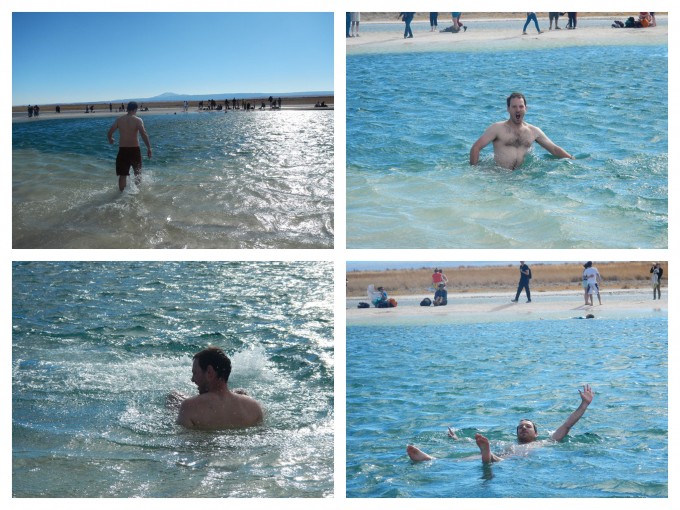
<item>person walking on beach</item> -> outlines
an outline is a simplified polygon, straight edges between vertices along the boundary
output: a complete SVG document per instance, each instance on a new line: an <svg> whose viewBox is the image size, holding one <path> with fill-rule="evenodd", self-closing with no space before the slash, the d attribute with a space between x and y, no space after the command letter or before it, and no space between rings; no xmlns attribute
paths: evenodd
<svg viewBox="0 0 680 510"><path fill-rule="evenodd" d="M527 264L523 261L521 261L519 271L520 269L520 278L516 295L512 302L518 302L519 297L523 289L525 290L527 298L527 303L531 303L531 297L529 285L529 282L532 277L531 270Z"/></svg>
<svg viewBox="0 0 680 510"><path fill-rule="evenodd" d="M585 384L582 391L578 389L581 400L581 402L577 408L556 431L550 435L549 440L556 442L561 442L567 435L573 426L579 421L594 398L594 393L589 384ZM534 443L538 441L538 432L536 424L532 421L527 419L521 419L516 429L517 442L524 445ZM502 461L502 457L494 454L491 452L489 440L481 434L477 433L475 436L476 443L480 450L482 458L482 462L485 464ZM412 445L407 445L407 453L412 461L416 462L432 460L434 458ZM452 438L457 440L458 438L453 429L449 428L448 435Z"/></svg>
<svg viewBox="0 0 680 510"><path fill-rule="evenodd" d="M523 28L523 32L522 35L527 35L526 29L530 22L533 21L535 25L537 31L540 35L542 33L539 27L537 17L535 12L527 12L527 18Z"/></svg>
<svg viewBox="0 0 680 510"><path fill-rule="evenodd" d="M400 12L397 18L402 18L405 24L404 38L413 38L413 34L410 26L415 14L414 12Z"/></svg>
<svg viewBox="0 0 680 510"><path fill-rule="evenodd" d="M221 349L216 347L209 347L195 354L193 360L191 381L196 384L199 394L191 398L173 391L168 397L167 404L172 407L179 405L177 423L187 428L203 430L217 430L229 428L242 428L254 426L260 424L263 419L263 411L261 405L242 390L229 391L228 381L231 371L231 361Z"/></svg>
<svg viewBox="0 0 680 510"><path fill-rule="evenodd" d="M127 104L127 114L117 118L108 131L108 139L110 144L114 144L113 134L118 129L120 133L119 140L119 151L116 160L116 175L118 176L119 188L121 192L125 189L131 165L135 175L135 182L138 186L141 182L142 158L138 138L138 134L141 136L147 148L147 154L148 158L152 158L152 150L150 140L143 123L142 119L136 116L138 106L136 102L132 101Z"/></svg>
<svg viewBox="0 0 680 510"><path fill-rule="evenodd" d="M588 261L585 266L585 269L583 275L587 280L587 286L586 305L594 306L593 295L596 294L600 305L602 305L599 286L602 280L599 271L593 265L592 261Z"/></svg>
<svg viewBox="0 0 680 510"><path fill-rule="evenodd" d="M535 141L554 156L558 158L565 158L574 159L571 155L563 149L552 142L541 129L523 121L527 111L526 97L521 92L513 92L506 100L509 119L492 124L473 145L470 152L470 165L478 165L480 151L489 144L493 143L495 163L503 168L514 170L522 164L527 153Z"/></svg>
<svg viewBox="0 0 680 510"><path fill-rule="evenodd" d="M657 298L657 292L658 294L658 299L661 300L661 281L663 274L663 269L660 265L659 262L655 262L653 266L651 267L650 272L652 276L653 298L655 301Z"/></svg>

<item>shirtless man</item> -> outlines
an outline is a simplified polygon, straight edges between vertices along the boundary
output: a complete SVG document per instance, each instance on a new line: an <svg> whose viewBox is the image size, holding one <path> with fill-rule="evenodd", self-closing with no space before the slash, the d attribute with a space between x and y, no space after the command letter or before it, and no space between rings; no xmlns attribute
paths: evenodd
<svg viewBox="0 0 680 510"><path fill-rule="evenodd" d="M470 165L478 165L480 151L493 141L494 158L497 165L507 169L513 170L519 167L523 162L534 141L540 145L557 158L564 158L575 159L561 147L555 145L539 128L523 121L527 110L526 100L523 94L515 91L506 99L509 116L508 120L492 124L474 144L470 152Z"/></svg>
<svg viewBox="0 0 680 510"><path fill-rule="evenodd" d="M581 401L579 406L555 432L553 432L549 439L555 442L560 442L568 434L570 430L581 418L592 401L594 396L593 392L589 384L583 385L583 391L579 390ZM521 419L516 430L518 443L523 444L527 444L532 443L538 440L538 434L536 425L531 420ZM488 438L477 432L475 439L482 455L482 463L489 463L496 462L504 460L491 452ZM407 445L407 453L412 460L416 462L430 460L434 458L423 452L413 445ZM459 439L450 427L448 435L454 439Z"/></svg>
<svg viewBox="0 0 680 510"><path fill-rule="evenodd" d="M141 183L142 158L137 134L140 134L147 148L148 159L152 157L152 151L150 141L142 120L136 114L138 107L136 102L132 101L127 104L127 114L116 119L108 132L108 139L110 144L114 144L114 140L113 135L117 128L120 132L119 151L116 160L116 173L119 178L119 188L121 192L125 189L131 165L134 171L136 184Z"/></svg>
<svg viewBox="0 0 680 510"><path fill-rule="evenodd" d="M262 422L263 412L259 402L241 392L229 390L227 383L231 370L231 361L220 348L210 347L194 355L192 370L192 380L198 387L199 395L189 398L173 393L168 397L168 405L176 405L180 400L177 422L187 428L203 430L214 430L230 428L243 428L253 426Z"/></svg>

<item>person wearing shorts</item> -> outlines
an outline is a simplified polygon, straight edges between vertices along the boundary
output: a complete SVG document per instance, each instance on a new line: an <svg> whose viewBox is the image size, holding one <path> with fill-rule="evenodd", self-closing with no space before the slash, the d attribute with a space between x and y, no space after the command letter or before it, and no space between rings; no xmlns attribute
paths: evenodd
<svg viewBox="0 0 680 510"><path fill-rule="evenodd" d="M136 116L138 106L136 102L132 101L127 106L127 114L116 119L108 132L108 139L110 144L114 143L113 133L118 129L120 134L119 151L116 160L116 175L118 176L119 188L121 192L125 189L127 182L127 178L130 174L130 167L132 167L135 175L135 182L138 186L141 182L142 162L141 151L139 145L138 136L140 134L147 148L147 154L150 159L152 156L152 152L150 140L144 126L142 119Z"/></svg>

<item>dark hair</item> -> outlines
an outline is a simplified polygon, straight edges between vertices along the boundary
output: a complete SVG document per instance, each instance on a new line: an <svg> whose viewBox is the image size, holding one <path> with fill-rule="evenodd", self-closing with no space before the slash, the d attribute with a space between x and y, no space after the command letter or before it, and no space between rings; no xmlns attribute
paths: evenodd
<svg viewBox="0 0 680 510"><path fill-rule="evenodd" d="M510 105L510 103L513 98L521 98L523 101L526 108L527 102L525 97L522 93L518 92L514 92L509 96L508 96L506 100L507 106L508 108Z"/></svg>
<svg viewBox="0 0 680 510"><path fill-rule="evenodd" d="M218 377L227 382L231 371L231 361L221 349L217 347L209 347L193 355L193 359L197 360L200 367L203 371L207 370L208 366L212 366Z"/></svg>
<svg viewBox="0 0 680 510"><path fill-rule="evenodd" d="M536 434L538 435L537 427L535 423L531 420L527 419L521 419L520 422L527 422L531 423ZM519 430L519 423L516 429L517 430Z"/></svg>
<svg viewBox="0 0 680 510"><path fill-rule="evenodd" d="M128 112L137 110L138 108L138 104L134 101L130 101L127 106L127 110Z"/></svg>

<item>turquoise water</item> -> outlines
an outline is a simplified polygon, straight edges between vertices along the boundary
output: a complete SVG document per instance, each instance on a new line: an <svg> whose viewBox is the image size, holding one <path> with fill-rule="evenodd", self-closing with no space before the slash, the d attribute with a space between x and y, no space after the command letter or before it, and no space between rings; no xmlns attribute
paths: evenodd
<svg viewBox="0 0 680 510"><path fill-rule="evenodd" d="M209 112L172 115L147 115L143 118L154 149L152 160L148 160L143 149L143 184L139 187L131 186L122 194L118 191L115 163L117 147L108 145L106 134L113 121L112 116L13 123L13 248L332 248L334 231L333 211L334 189L333 164L334 146L333 111L283 111Z"/></svg>
<svg viewBox="0 0 680 510"><path fill-rule="evenodd" d="M599 46L525 50L388 53L347 55L347 247L354 248L664 248L668 246L668 47L664 46ZM469 167L469 148L490 124L507 118L505 99L513 90L523 91L528 101L527 122L539 126L549 138L575 156L576 160L556 160L537 145L519 169L513 172L495 167L491 145L482 151L479 167ZM639 62L645 62L644 72L639 72Z"/></svg>
<svg viewBox="0 0 680 510"><path fill-rule="evenodd" d="M587 320L555 320L458 324L347 326L347 497L454 497L477 498L516 497L668 497L668 438L667 317L650 315L643 317ZM589 382L596 393L592 404L564 441L526 450L517 446L513 432L520 418L535 419L541 439L560 426L581 401L577 389ZM473 437L477 431L490 438L492 451L516 454L484 469ZM437 459L430 462L412 463L405 452L406 444L414 444ZM459 441L447 437L447 425L458 429Z"/></svg>
<svg viewBox="0 0 680 510"><path fill-rule="evenodd" d="M318 280L333 280L331 263L149 263L14 263L13 268L12 394L12 495L18 497L321 497L333 495L334 420L333 405L334 373L332 288L319 288ZM192 355L210 344L222 347L233 360L229 388L245 388L265 409L264 425L249 429L214 432L188 431L175 424L176 414L165 407L165 397L172 389L196 395L195 385L190 382Z"/></svg>

